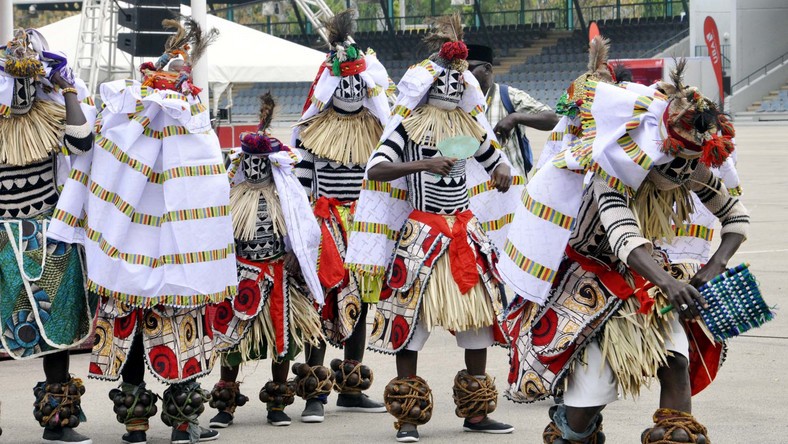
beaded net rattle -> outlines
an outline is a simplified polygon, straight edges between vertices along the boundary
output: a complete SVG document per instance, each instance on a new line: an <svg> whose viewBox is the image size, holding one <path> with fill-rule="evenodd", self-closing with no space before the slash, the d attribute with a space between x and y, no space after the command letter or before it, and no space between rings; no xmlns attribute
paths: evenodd
<svg viewBox="0 0 788 444"><path fill-rule="evenodd" d="M773 319L774 314L762 297L756 278L751 274L748 263L743 263L724 272L699 288L699 292L703 295L709 305L709 309L700 309L701 317L716 341L720 342L739 335L758 327Z"/></svg>

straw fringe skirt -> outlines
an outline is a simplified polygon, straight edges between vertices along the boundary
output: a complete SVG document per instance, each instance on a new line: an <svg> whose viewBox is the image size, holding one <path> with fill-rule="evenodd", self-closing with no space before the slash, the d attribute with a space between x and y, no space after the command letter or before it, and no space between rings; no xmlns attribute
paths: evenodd
<svg viewBox="0 0 788 444"><path fill-rule="evenodd" d="M491 326L495 323L496 311L491 300L490 296L481 280L466 294L462 294L454 279L452 274L448 255L444 254L435 264L423 295L419 321L429 331L438 326L450 331L461 331L472 330Z"/></svg>
<svg viewBox="0 0 788 444"><path fill-rule="evenodd" d="M330 108L301 123L302 127L300 135L303 146L319 157L326 158L344 164L366 164L376 147L383 132L383 128L379 120L365 108L355 114L344 114L336 112L333 108Z"/></svg>
<svg viewBox="0 0 788 444"><path fill-rule="evenodd" d="M474 219L467 224L468 239L477 261L464 266L473 267L479 272L479 282L464 295L460 290L452 274L451 263L448 251L450 242L455 241L444 237L435 238L435 233L430 226L410 219L402 231L387 281L389 288L383 288L373 322L369 348L384 353L396 353L407 345L418 323L429 331L438 326L451 331L464 331L493 326L498 340L502 338L497 316L503 311L503 304L498 285L498 280L493 271L494 261L492 254L493 247Z"/></svg>
<svg viewBox="0 0 788 444"><path fill-rule="evenodd" d="M468 113L458 107L450 111L443 110L434 106L426 104L416 108L410 116L403 120L403 125L407 133L412 140L421 145L437 146L441 141L458 136L471 136L482 142L486 136L486 132L478 122Z"/></svg>
<svg viewBox="0 0 788 444"><path fill-rule="evenodd" d="M0 118L0 164L6 164L21 166L45 159L53 152L58 151L62 144L62 140L65 130L66 111L64 106L53 102L42 100L35 100L29 112L23 115L12 115L8 118Z"/></svg>

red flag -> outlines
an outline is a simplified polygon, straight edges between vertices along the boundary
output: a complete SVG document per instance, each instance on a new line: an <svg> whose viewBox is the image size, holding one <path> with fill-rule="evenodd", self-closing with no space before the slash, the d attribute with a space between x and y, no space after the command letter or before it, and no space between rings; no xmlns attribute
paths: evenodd
<svg viewBox="0 0 788 444"><path fill-rule="evenodd" d="M593 40L595 36L599 35L600 33L598 26L596 22L592 22L589 27L589 41Z"/></svg>
<svg viewBox="0 0 788 444"><path fill-rule="evenodd" d="M720 42L718 31L715 21L711 16L707 16L704 22L704 39L707 45L708 51L717 80L719 88L719 97L720 103L722 103L724 94L723 90L722 67L722 58Z"/></svg>

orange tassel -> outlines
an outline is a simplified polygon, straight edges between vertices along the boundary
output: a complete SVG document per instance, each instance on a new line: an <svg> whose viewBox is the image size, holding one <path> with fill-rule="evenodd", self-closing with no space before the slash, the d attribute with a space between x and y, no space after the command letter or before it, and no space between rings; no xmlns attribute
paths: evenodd
<svg viewBox="0 0 788 444"><path fill-rule="evenodd" d="M735 145L732 140L732 137L723 135L722 140L723 138L723 143L725 147L725 151L727 152L726 158L732 153L735 151Z"/></svg>
<svg viewBox="0 0 788 444"><path fill-rule="evenodd" d="M683 143L679 140L673 137L669 136L663 140L662 151L667 154L674 156L678 154L681 150L685 148Z"/></svg>
<svg viewBox="0 0 788 444"><path fill-rule="evenodd" d="M719 129L723 136L731 138L735 137L735 130L728 118L721 114L718 118L718 125Z"/></svg>
<svg viewBox="0 0 788 444"><path fill-rule="evenodd" d="M718 135L714 135L710 140L706 141L703 145L700 161L707 166L715 168L721 166L734 149L732 141L728 138L722 137Z"/></svg>

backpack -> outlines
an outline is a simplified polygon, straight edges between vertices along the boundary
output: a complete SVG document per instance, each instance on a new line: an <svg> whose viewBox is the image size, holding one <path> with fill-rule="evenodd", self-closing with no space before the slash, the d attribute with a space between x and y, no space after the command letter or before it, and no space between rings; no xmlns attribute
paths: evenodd
<svg viewBox="0 0 788 444"><path fill-rule="evenodd" d="M524 173L527 174L533 167L533 154L531 148L529 139L525 135L524 130L521 130L520 125L516 125L514 130L524 162ZM515 110L509 95L509 86L501 84L500 88L501 101L508 115L516 111Z"/></svg>

